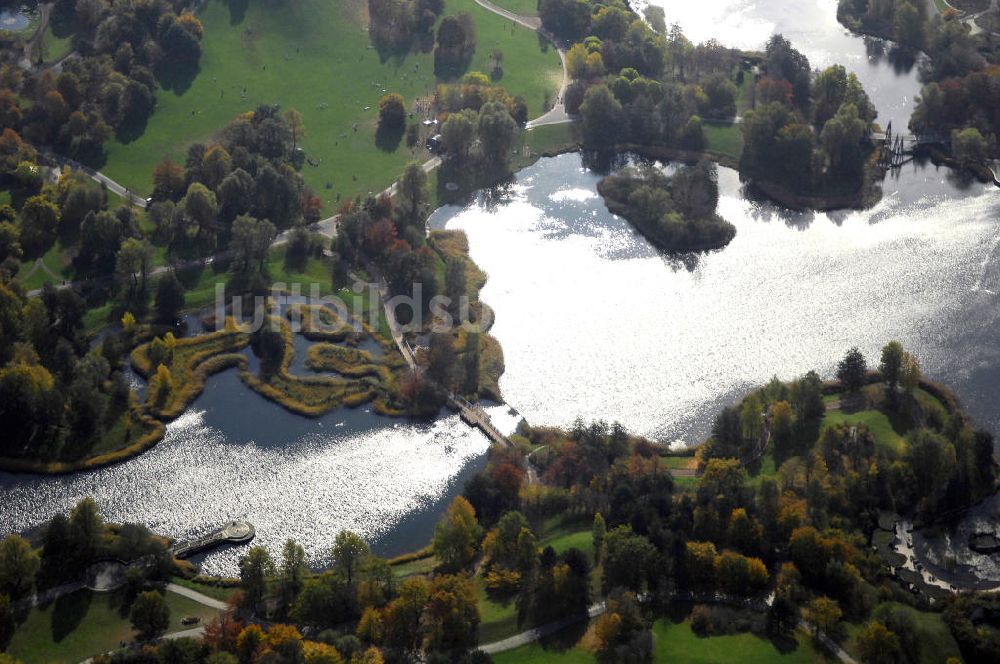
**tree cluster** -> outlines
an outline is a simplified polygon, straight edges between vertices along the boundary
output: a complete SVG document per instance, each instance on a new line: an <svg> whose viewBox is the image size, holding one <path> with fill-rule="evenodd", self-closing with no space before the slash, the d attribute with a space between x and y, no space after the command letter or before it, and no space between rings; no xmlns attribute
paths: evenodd
<svg viewBox="0 0 1000 664"><path fill-rule="evenodd" d="M406 52L417 45L424 46L432 39L434 27L444 8L444 0L368 0L369 26L369 34L373 44L381 50L397 52Z"/></svg>
<svg viewBox="0 0 1000 664"><path fill-rule="evenodd" d="M610 210L628 219L655 246L669 252L701 251L721 248L730 242L735 235L735 227L717 214L718 190L715 167L711 163L702 161L694 165L681 166L675 173L669 176L652 167L641 170L628 169L603 179L598 183L598 190L605 199Z"/></svg>
<svg viewBox="0 0 1000 664"><path fill-rule="evenodd" d="M816 191L847 186L856 190L861 188L867 154L864 143L876 112L866 93L854 74L848 74L842 66L834 65L821 72L811 84L808 60L779 35L775 35L767 44L767 75L758 86L762 103L754 110L747 113L741 126L744 142L740 171L756 179L790 185L797 191Z"/></svg>
<svg viewBox="0 0 1000 664"><path fill-rule="evenodd" d="M212 251L228 241L246 268L261 261L277 229L318 221L322 202L303 182L299 171L303 157L295 142L304 135L301 116L295 109L280 110L277 106L259 106L256 110L240 115L221 132L219 142L208 146L198 143L190 146L183 167L165 158L153 170L154 194L149 214L156 227L155 240L176 252L191 248Z"/></svg>
<svg viewBox="0 0 1000 664"><path fill-rule="evenodd" d="M71 290L58 290L46 285L40 297L27 299L16 280L0 285L0 425L4 432L0 444L0 455L33 459L73 459L85 456L94 444L116 427L124 417L126 422L125 437L129 436L131 426L140 427L129 415L129 387L120 370L124 347L119 335L109 334L103 344L90 349L84 333L83 318L86 307L84 301Z"/></svg>
<svg viewBox="0 0 1000 664"><path fill-rule="evenodd" d="M471 15L466 12L462 12L456 15L445 16L438 26L435 42L434 53L434 72L440 78L452 78L462 75L468 67L474 55L477 43L475 26Z"/></svg>
<svg viewBox="0 0 1000 664"><path fill-rule="evenodd" d="M174 79L180 71L195 71L201 51L202 25L193 14L182 10L184 3L176 1L129 3L110 3L100 0L62 1L55 3L54 14L66 17L75 27L73 46L82 57L65 60L57 74L49 68L23 80L18 89L11 90L30 102L23 110L6 100L9 126L19 130L27 139L39 145L50 145L61 153L88 159L98 159L103 145L114 133L126 140L140 135L155 107L155 94L159 81Z"/></svg>

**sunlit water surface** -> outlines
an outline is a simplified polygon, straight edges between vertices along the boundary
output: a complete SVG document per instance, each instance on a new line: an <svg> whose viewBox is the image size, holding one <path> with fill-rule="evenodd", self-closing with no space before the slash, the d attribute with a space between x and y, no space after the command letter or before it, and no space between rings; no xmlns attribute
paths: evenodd
<svg viewBox="0 0 1000 664"><path fill-rule="evenodd" d="M382 417L365 409L336 411L316 420L292 415L252 393L232 370L209 379L204 393L186 413L168 425L164 441L135 459L103 469L59 477L0 474L0 532L17 532L36 526L86 496L94 496L108 521L143 523L157 532L182 539L197 537L232 519L248 519L256 526L257 542L277 556L286 538L293 537L304 545L314 567L326 565L335 535L346 528L365 536L380 554L394 555L426 545L439 515L469 477L482 468L489 442L452 415L427 424ZM225 547L200 558L207 574L235 575L244 548Z"/></svg>
<svg viewBox="0 0 1000 664"><path fill-rule="evenodd" d="M521 173L509 197L499 205L444 208L433 217L434 226L467 229L474 258L491 276L482 296L498 313L494 333L503 344L507 368L501 384L508 401L535 423L567 425L577 416L621 421L633 431L668 441L699 442L717 409L775 374L788 379L814 367L827 375L847 347L858 343L872 358L885 341L894 337L918 353L927 373L954 386L979 425L999 430L995 388L1000 382L1000 338L995 293L1000 291L999 192L957 181L942 170L910 166L886 183L886 198L871 211L827 215L792 214L745 199L734 172L722 169L720 213L737 226L738 235L728 248L686 263L666 260L607 210L594 189L598 176L583 168L579 155L545 160ZM257 526L258 541L277 555L286 537L301 541L318 567L327 562L330 545L340 528L352 528L372 540L377 551L390 555L424 545L446 504L484 463L487 441L452 415L426 425L384 418L364 410L340 410L315 420L294 416L252 394L231 370L209 379L204 394L169 428L164 442L136 459L101 470L60 477L0 474L0 534L30 529L89 494L97 499L109 521L138 521L175 538L195 537L232 518L247 518ZM882 124L905 125L920 87L915 70L888 56L890 45L849 35L835 20L835 0L706 0L695 5L665 4L668 23L679 22L694 42L715 38L727 45L759 49L772 32L782 32L820 68L839 61L858 74L876 103ZM210 553L202 559L207 573L235 575L240 548ZM517 421L500 406L490 411L509 431Z"/></svg>
<svg viewBox="0 0 1000 664"><path fill-rule="evenodd" d="M431 219L432 226L463 229L469 234L472 258L490 275L481 297L497 311L493 333L504 347L506 370L500 383L507 400L531 422L568 426L576 417L618 420L633 431L666 441L700 442L717 408L775 375L788 380L814 368L827 376L847 348L858 344L873 362L885 341L897 339L918 355L927 373L954 386L981 424L996 426L998 415L990 398L1000 370L1000 328L996 328L996 298L981 282L992 266L1000 225L1000 191L975 184L960 188L935 169L910 166L902 186L869 211L797 215L744 198L736 172L720 168L720 214L737 226L737 236L727 248L686 262L667 259L650 247L625 221L608 212L595 187L600 176L583 167L580 155L571 154L544 160L519 174L507 200L440 209Z"/></svg>

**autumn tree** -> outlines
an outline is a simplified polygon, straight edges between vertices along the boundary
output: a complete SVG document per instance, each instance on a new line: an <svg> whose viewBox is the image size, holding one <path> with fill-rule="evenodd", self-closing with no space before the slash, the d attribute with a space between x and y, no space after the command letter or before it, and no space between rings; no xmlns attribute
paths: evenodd
<svg viewBox="0 0 1000 664"><path fill-rule="evenodd" d="M433 539L433 547L436 556L441 563L442 568L449 571L459 570L471 562L482 534L482 530L477 520L474 508L464 497L458 496L452 502L443 518L437 525Z"/></svg>
<svg viewBox="0 0 1000 664"><path fill-rule="evenodd" d="M302 113L293 107L289 107L284 111L283 116L285 122L292 134L292 146L294 151L298 147L297 143L299 139L306 137L306 131L304 125L304 121Z"/></svg>
<svg viewBox="0 0 1000 664"><path fill-rule="evenodd" d="M256 261L258 271L263 270L264 263L269 249L277 234L276 228L270 221L246 215L239 215L233 223L230 246L240 262L243 270L249 270Z"/></svg>
<svg viewBox="0 0 1000 664"><path fill-rule="evenodd" d="M406 111L405 102L402 96L396 93L388 93L382 97L379 103L379 125L380 129L401 131L405 127L406 119Z"/></svg>
<svg viewBox="0 0 1000 664"><path fill-rule="evenodd" d="M335 568L350 586L355 580L357 571L364 561L371 554L368 545L360 536L350 531L342 530L336 537L332 552L333 563Z"/></svg>
<svg viewBox="0 0 1000 664"><path fill-rule="evenodd" d="M901 661L902 651L899 637L882 623L878 621L871 621L857 638L857 648L861 661L865 664L881 664L887 662L896 662Z"/></svg>
<svg viewBox="0 0 1000 664"><path fill-rule="evenodd" d="M465 575L439 575L432 580L429 590L429 596L420 619L420 627L423 638L423 649L432 652L464 652L476 645L476 631L480 618L475 587L471 579Z"/></svg>
<svg viewBox="0 0 1000 664"><path fill-rule="evenodd" d="M39 555L34 551L28 541L17 535L11 535L0 542L0 593L16 600L22 598L30 592L35 582L36 575L40 568L41 563Z"/></svg>
<svg viewBox="0 0 1000 664"><path fill-rule="evenodd" d="M151 639L165 632L170 623L170 610L162 594L156 591L148 591L140 594L133 603L130 615L131 623L134 629L138 631L141 639Z"/></svg>
<svg viewBox="0 0 1000 664"><path fill-rule="evenodd" d="M169 158L165 158L154 167L152 178L154 185L153 198L159 200L179 200L185 192L184 169Z"/></svg>
<svg viewBox="0 0 1000 664"><path fill-rule="evenodd" d="M810 601L806 607L804 613L804 617L819 631L829 635L836 628L842 617L843 613L837 602L825 596L820 596Z"/></svg>
<svg viewBox="0 0 1000 664"><path fill-rule="evenodd" d="M147 239L127 238L122 244L118 251L116 261L116 271L130 280L130 295L134 293L137 287L144 292L146 287L146 281L154 255L154 249Z"/></svg>

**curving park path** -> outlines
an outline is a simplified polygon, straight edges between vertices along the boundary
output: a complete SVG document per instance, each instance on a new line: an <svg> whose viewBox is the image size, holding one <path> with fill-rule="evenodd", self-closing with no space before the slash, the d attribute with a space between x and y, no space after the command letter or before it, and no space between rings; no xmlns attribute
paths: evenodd
<svg viewBox="0 0 1000 664"><path fill-rule="evenodd" d="M539 33L553 44L561 60L563 75L556 102L550 110L525 124L528 130L542 126L575 122L574 118L566 112L564 104L565 93L569 80L565 51L556 38L543 28L540 18L521 16L500 7L487 0L475 0L478 5L523 27ZM51 159L62 167L69 167L82 172L131 204L144 209L149 206L149 200L138 195L106 175L71 159L47 150L35 148L40 152ZM219 254L173 266L161 266L149 272L148 277L161 275L171 269L180 269L211 264L214 260L226 256L224 252ZM340 214L335 214L311 225L310 229L328 238L336 236ZM62 283L54 286L58 289L68 288L106 280L110 277L98 277L93 279ZM442 164L441 157L434 156L422 164L423 171L429 174ZM287 243L291 235L291 228L277 235L271 246L275 247ZM398 186L398 182L394 182L379 195L395 196ZM28 292L28 297L37 297L41 292L41 288Z"/></svg>
<svg viewBox="0 0 1000 664"><path fill-rule="evenodd" d="M566 61L566 52L554 35L545 30L539 17L529 17L518 15L487 0L475 0L478 5L495 14L507 18L521 26L541 34L554 45L560 58L563 71L562 83L557 94L556 102L550 110L539 117L527 123L526 128L531 129L535 127L573 122L573 118L565 111L564 98L569 79Z"/></svg>

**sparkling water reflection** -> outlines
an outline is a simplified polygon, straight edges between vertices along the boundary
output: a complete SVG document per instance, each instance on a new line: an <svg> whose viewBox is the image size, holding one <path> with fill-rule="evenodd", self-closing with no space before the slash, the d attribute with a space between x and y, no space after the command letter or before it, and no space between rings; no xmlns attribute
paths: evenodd
<svg viewBox="0 0 1000 664"><path fill-rule="evenodd" d="M66 511L81 498L93 495L110 521L142 523L163 534L181 538L197 537L232 519L246 518L257 527L257 541L277 556L284 540L292 536L304 545L314 566L326 565L335 534L346 527L363 535L383 554L393 555L426 545L438 516L468 478L483 467L488 441L453 415L425 424L381 417L365 410L339 410L316 420L291 415L247 390L233 370L211 378L203 395L184 415L170 424L164 442L137 458L105 469L62 477L49 477L0 474L0 532L22 531L45 521L56 511ZM201 559L208 574L236 575L241 548L224 548L208 554Z"/></svg>
<svg viewBox="0 0 1000 664"><path fill-rule="evenodd" d="M623 220L609 213L594 189L600 176L583 167L579 154L546 159L521 173L505 204L443 208L432 217L431 226L464 229L469 235L472 258L490 275L481 297L497 311L493 332L504 346L506 370L500 382L506 398L532 422L568 426L575 417L619 420L633 431L669 441L699 442L717 408L776 374L788 379L814 368L828 375L847 347L858 345L873 359L886 340L897 339L917 353L929 374L953 384L981 424L997 427L997 414L985 391L1000 383L996 298L978 286L1000 231L1000 200L995 189L976 185L955 186L936 169L912 166L902 186L869 211L832 214L794 213L745 199L736 172L720 168L720 214L738 227L736 239L724 249L686 262L662 257Z"/></svg>

